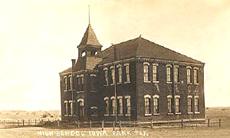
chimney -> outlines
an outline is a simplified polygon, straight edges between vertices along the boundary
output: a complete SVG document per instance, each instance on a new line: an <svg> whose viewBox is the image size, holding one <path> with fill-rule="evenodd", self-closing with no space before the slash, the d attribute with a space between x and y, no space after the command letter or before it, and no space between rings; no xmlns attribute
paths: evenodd
<svg viewBox="0 0 230 138"><path fill-rule="evenodd" d="M76 60L77 59L71 59L72 63L72 70L73 70Z"/></svg>

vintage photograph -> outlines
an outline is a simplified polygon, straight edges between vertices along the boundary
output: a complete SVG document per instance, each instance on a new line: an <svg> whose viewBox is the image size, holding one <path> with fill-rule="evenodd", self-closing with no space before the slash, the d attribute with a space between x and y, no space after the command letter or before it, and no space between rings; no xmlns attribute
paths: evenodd
<svg viewBox="0 0 230 138"><path fill-rule="evenodd" d="M229 63L230 25L230 1L226 0L141 0L45 0L11 0L7 1L0 1L0 56L1 69L0 76L0 138L50 138L80 137L84 138L93 137L109 137L113 138L124 137L176 138L180 137L187 138L226 138L230 137L230 79L228 75Z"/></svg>

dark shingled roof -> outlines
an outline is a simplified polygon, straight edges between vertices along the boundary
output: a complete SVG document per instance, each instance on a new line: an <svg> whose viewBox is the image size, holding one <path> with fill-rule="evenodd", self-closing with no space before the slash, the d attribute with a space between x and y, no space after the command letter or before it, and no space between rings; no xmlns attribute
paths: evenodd
<svg viewBox="0 0 230 138"><path fill-rule="evenodd" d="M183 62L194 63L203 64L202 62L191 58L187 56L174 51L162 46L143 38L140 35L140 37L133 39L111 46L103 51L102 50L101 56L103 57L103 61L100 64L108 63L114 61L114 49L116 49L116 60L129 59L127 58L138 57L142 57L159 59L168 60L179 61Z"/></svg>
<svg viewBox="0 0 230 138"><path fill-rule="evenodd" d="M102 47L98 40L97 39L97 38L90 24L89 24L80 43L78 47L81 48L83 48L87 46L90 46L98 48Z"/></svg>

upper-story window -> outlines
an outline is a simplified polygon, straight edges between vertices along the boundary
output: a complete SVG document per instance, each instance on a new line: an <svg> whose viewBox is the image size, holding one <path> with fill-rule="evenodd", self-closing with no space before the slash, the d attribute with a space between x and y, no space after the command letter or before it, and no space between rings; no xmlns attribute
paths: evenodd
<svg viewBox="0 0 230 138"><path fill-rule="evenodd" d="M166 65L166 80L167 82L171 82L172 81L171 77L171 73L172 67L171 65Z"/></svg>
<svg viewBox="0 0 230 138"><path fill-rule="evenodd" d="M107 87L109 79L108 78L108 68L104 68L104 74L105 84Z"/></svg>
<svg viewBox="0 0 230 138"><path fill-rule="evenodd" d="M64 80L64 90L67 90L67 77L65 75Z"/></svg>
<svg viewBox="0 0 230 138"><path fill-rule="evenodd" d="M194 74L194 84L198 84L198 68L194 68L193 72Z"/></svg>
<svg viewBox="0 0 230 138"><path fill-rule="evenodd" d="M130 82L130 73L129 64L127 62L125 65L124 63L125 71L125 82L128 83Z"/></svg>
<svg viewBox="0 0 230 138"><path fill-rule="evenodd" d="M118 83L122 83L122 66L120 65L117 66L118 70Z"/></svg>
<svg viewBox="0 0 230 138"><path fill-rule="evenodd" d="M179 66L174 66L174 82L179 82Z"/></svg>
<svg viewBox="0 0 230 138"><path fill-rule="evenodd" d="M115 70L113 66L110 67L111 75L111 81L112 81L111 85L115 84Z"/></svg>
<svg viewBox="0 0 230 138"><path fill-rule="evenodd" d="M189 65L187 68L187 84L190 84L191 82L191 67Z"/></svg>
<svg viewBox="0 0 230 138"><path fill-rule="evenodd" d="M149 72L150 74L149 69L149 63L145 62L143 63L144 75L144 82L150 82L150 77Z"/></svg>
<svg viewBox="0 0 230 138"><path fill-rule="evenodd" d="M71 88L71 76L68 76L67 81L67 90L70 90Z"/></svg>
<svg viewBox="0 0 230 138"><path fill-rule="evenodd" d="M158 64L153 64L152 68L153 76L153 82L157 82L158 80Z"/></svg>

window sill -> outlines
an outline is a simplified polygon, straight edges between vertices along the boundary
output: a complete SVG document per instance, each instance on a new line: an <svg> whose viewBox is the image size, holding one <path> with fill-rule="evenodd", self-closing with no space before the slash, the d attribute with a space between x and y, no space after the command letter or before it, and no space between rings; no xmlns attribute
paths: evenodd
<svg viewBox="0 0 230 138"><path fill-rule="evenodd" d="M193 84L190 82L191 83L186 83L189 85Z"/></svg>
<svg viewBox="0 0 230 138"><path fill-rule="evenodd" d="M118 114L118 116L123 116L123 114Z"/></svg>
<svg viewBox="0 0 230 138"><path fill-rule="evenodd" d="M67 90L64 90L64 92L67 92Z"/></svg>
<svg viewBox="0 0 230 138"><path fill-rule="evenodd" d="M181 112L177 112L179 113L174 113L177 115L181 115Z"/></svg>
<svg viewBox="0 0 230 138"><path fill-rule="evenodd" d="M66 114L65 114L64 116L70 116Z"/></svg>
<svg viewBox="0 0 230 138"><path fill-rule="evenodd" d="M126 82L123 83L125 84L132 83L130 81L126 81Z"/></svg>
<svg viewBox="0 0 230 138"><path fill-rule="evenodd" d="M118 82L117 84L120 85L118 84L122 84L122 82Z"/></svg>
<svg viewBox="0 0 230 138"><path fill-rule="evenodd" d="M153 81L153 83L159 83L159 81Z"/></svg>
<svg viewBox="0 0 230 138"><path fill-rule="evenodd" d="M152 114L145 114L145 116L152 116Z"/></svg>
<svg viewBox="0 0 230 138"><path fill-rule="evenodd" d="M173 115L173 113L168 113L168 115Z"/></svg>
<svg viewBox="0 0 230 138"><path fill-rule="evenodd" d="M78 93L83 93L85 91L75 91Z"/></svg>
<svg viewBox="0 0 230 138"><path fill-rule="evenodd" d="M194 83L194 85L199 85L199 83Z"/></svg>
<svg viewBox="0 0 230 138"><path fill-rule="evenodd" d="M195 114L200 114L200 112L195 112Z"/></svg>
<svg viewBox="0 0 230 138"><path fill-rule="evenodd" d="M104 114L104 116L109 116L109 114Z"/></svg>
<svg viewBox="0 0 230 138"><path fill-rule="evenodd" d="M125 116L131 116L131 114L125 114Z"/></svg>
<svg viewBox="0 0 230 138"><path fill-rule="evenodd" d="M170 82L165 82L168 84L172 84L171 80Z"/></svg>
<svg viewBox="0 0 230 138"><path fill-rule="evenodd" d="M160 113L155 113L152 115L156 116L160 115Z"/></svg>
<svg viewBox="0 0 230 138"><path fill-rule="evenodd" d="M108 86L108 84L103 85L106 86Z"/></svg>
<svg viewBox="0 0 230 138"><path fill-rule="evenodd" d="M188 114L193 114L193 112L188 112Z"/></svg>
<svg viewBox="0 0 230 138"><path fill-rule="evenodd" d="M151 81L144 81L144 83L151 83Z"/></svg>
<svg viewBox="0 0 230 138"><path fill-rule="evenodd" d="M116 114L111 114L111 116L116 116Z"/></svg>
<svg viewBox="0 0 230 138"><path fill-rule="evenodd" d="M109 85L111 85L112 86L116 84L113 83Z"/></svg>

